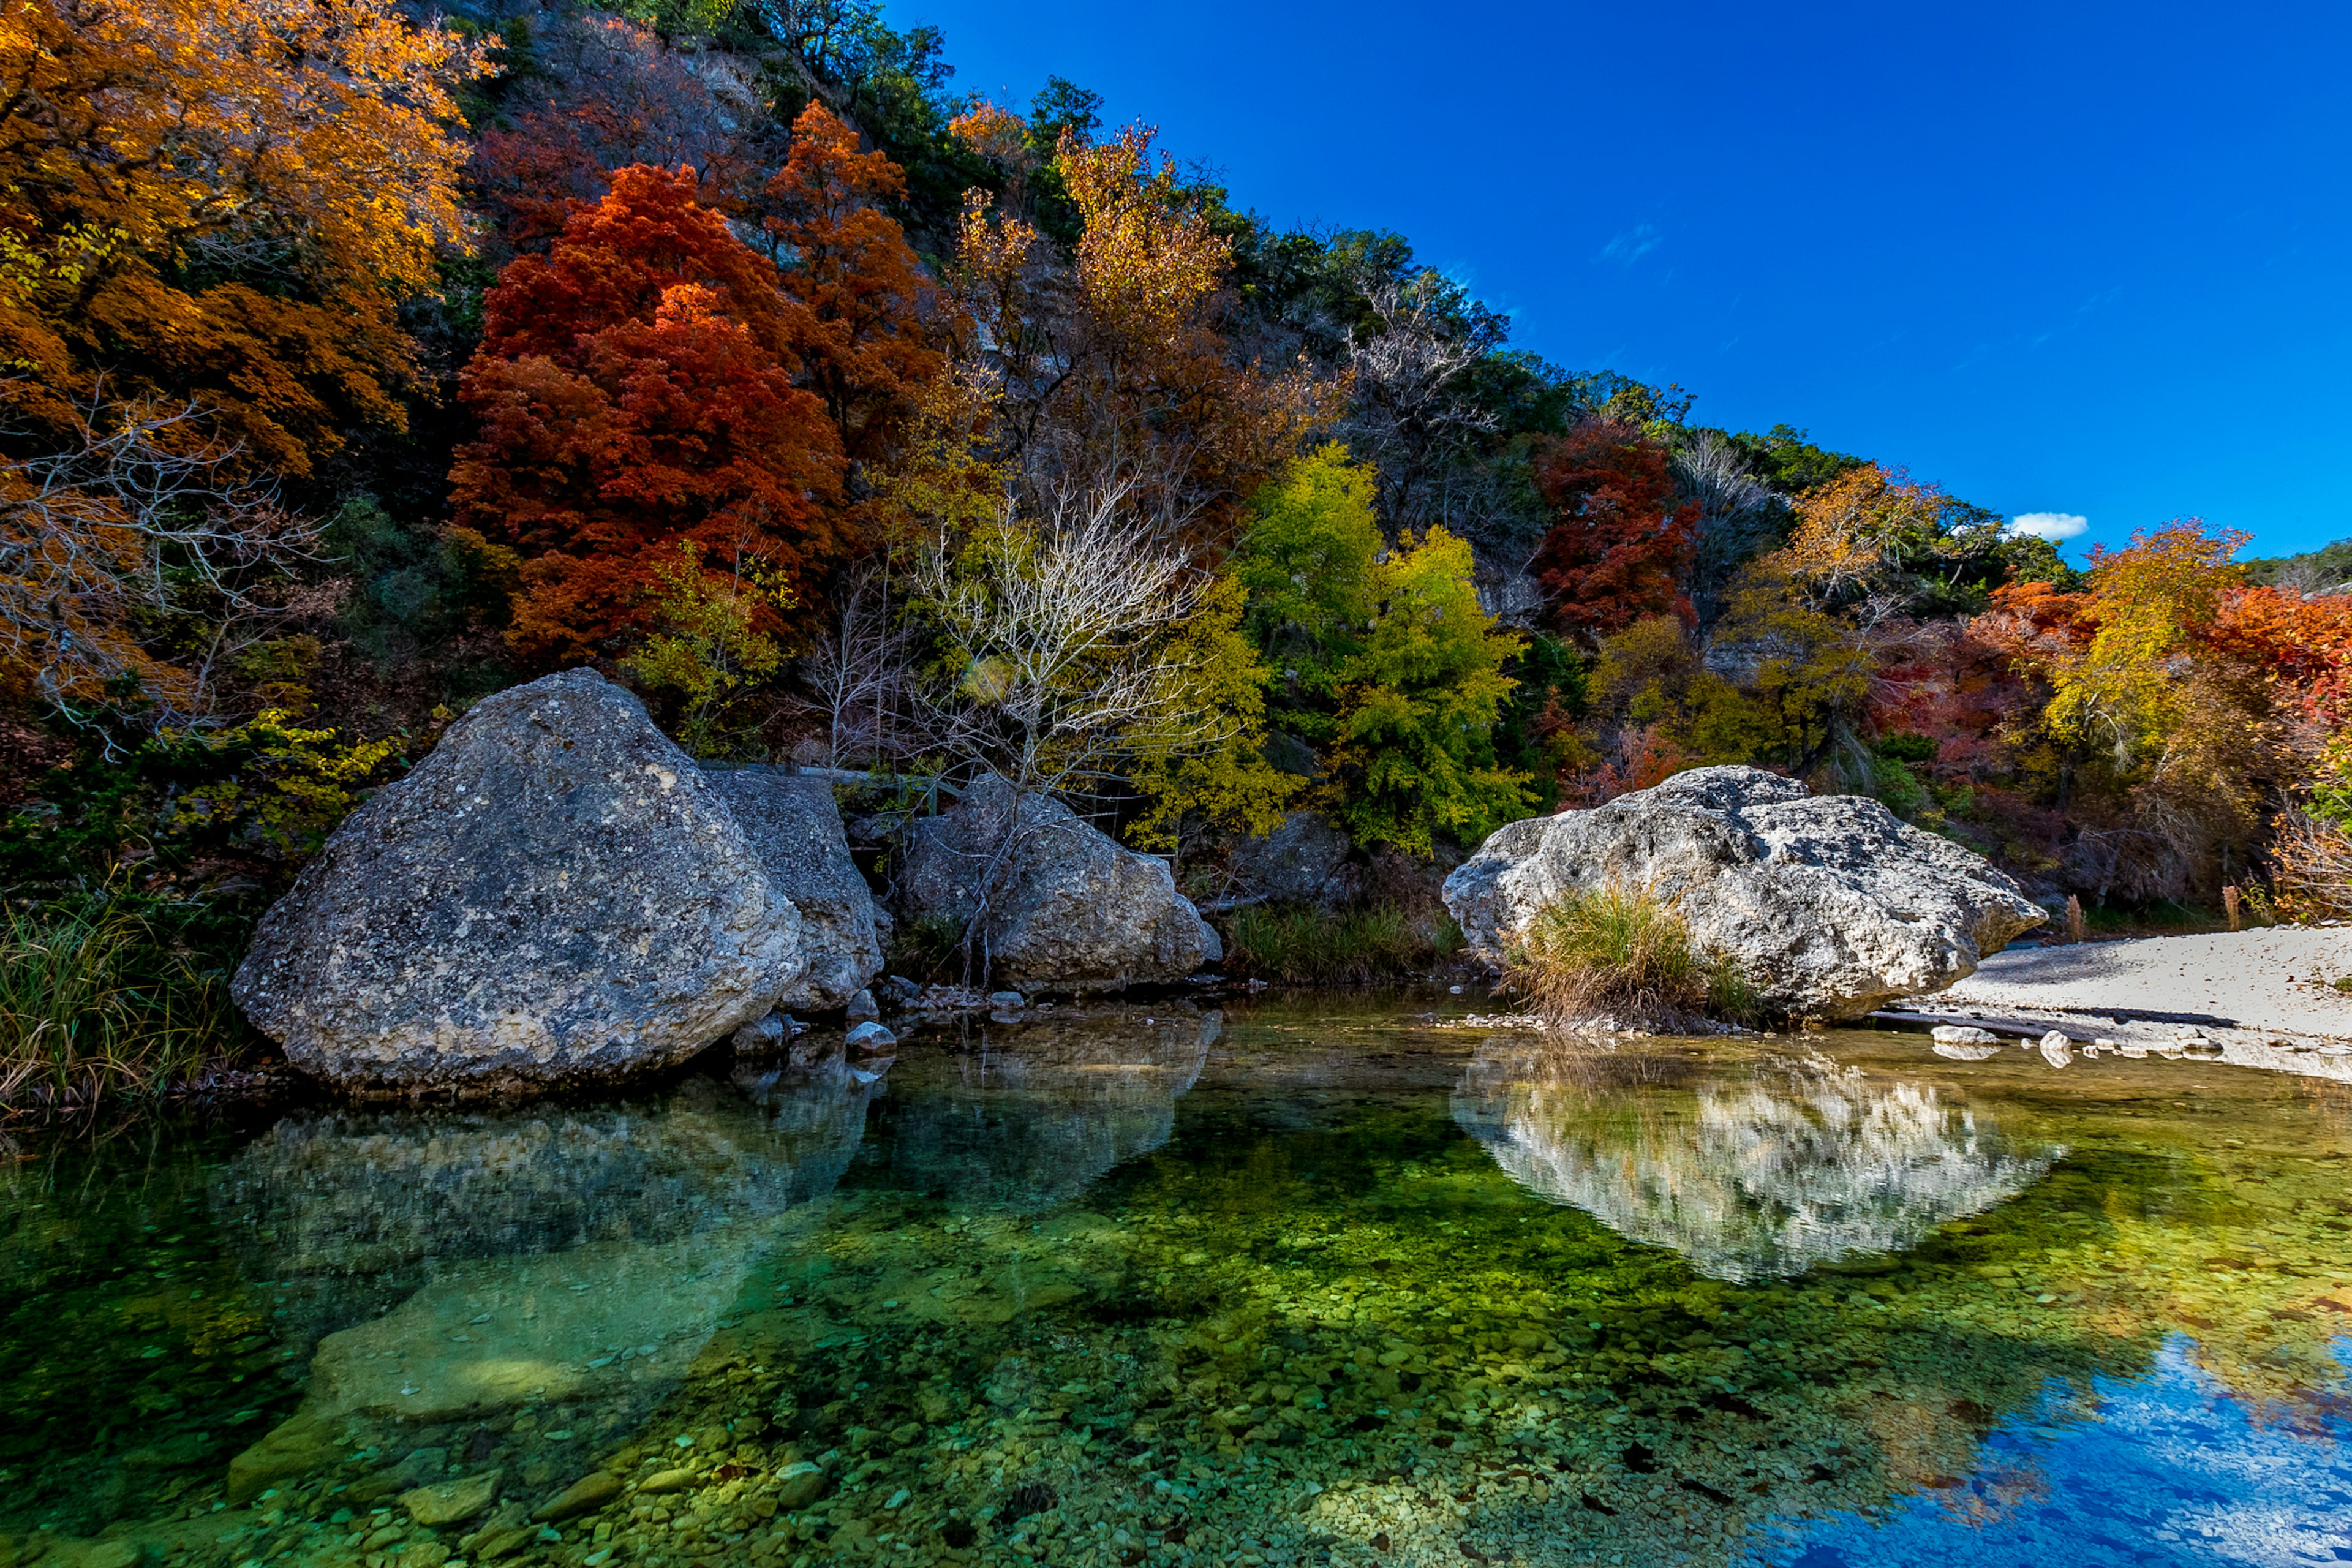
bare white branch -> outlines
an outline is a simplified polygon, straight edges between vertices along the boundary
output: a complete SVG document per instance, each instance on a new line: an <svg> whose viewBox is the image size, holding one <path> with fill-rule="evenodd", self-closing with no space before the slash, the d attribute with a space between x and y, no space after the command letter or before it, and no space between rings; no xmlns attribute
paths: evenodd
<svg viewBox="0 0 2352 1568"><path fill-rule="evenodd" d="M906 708L911 690L914 639L898 616L888 577L878 562L867 562L847 575L838 596L839 617L833 629L816 638L800 662L803 679L826 723L826 761L833 767L862 766L898 759L909 750Z"/></svg>
<svg viewBox="0 0 2352 1568"><path fill-rule="evenodd" d="M1171 635L1202 611L1211 581L1160 528L1129 511L1130 486L1115 484L1091 491L1062 493L1043 519L1032 521L1014 516L960 549L938 540L916 562L913 586L949 655L943 678L923 693L934 742L963 763L1001 772L1022 791L1084 789L1112 775L1116 762L1141 753L1175 754L1211 749L1230 738L1233 721L1212 710L1207 680L1171 647Z"/></svg>
<svg viewBox="0 0 2352 1568"><path fill-rule="evenodd" d="M247 478L238 452L207 437L193 405L109 404L95 397L82 417L78 443L49 455L0 463L0 660L31 673L37 690L60 707L87 699L122 675L139 676L166 718L192 716L205 707L212 666L283 617L276 570L308 556L317 531L280 506L273 485ZM141 613L161 616L197 607L213 626L210 647L192 668L163 663L143 651L131 624Z"/></svg>

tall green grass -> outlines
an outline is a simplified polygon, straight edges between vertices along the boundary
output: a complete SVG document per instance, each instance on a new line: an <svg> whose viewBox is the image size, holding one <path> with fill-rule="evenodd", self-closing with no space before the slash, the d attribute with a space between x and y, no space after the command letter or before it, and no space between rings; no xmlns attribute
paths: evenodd
<svg viewBox="0 0 2352 1568"><path fill-rule="evenodd" d="M112 899L97 899L78 909L37 912L10 910L0 916L0 1109L84 1104L108 1096L157 1092L183 1086L238 1057L247 1037L227 996L225 977L202 972L162 938L148 920Z"/></svg>
<svg viewBox="0 0 2352 1568"><path fill-rule="evenodd" d="M1506 982L1549 1022L1568 1025L1606 1016L1626 1023L1668 1026L1698 1014L1743 1022L1758 1012L1754 991L1742 972L1726 958L1699 951L1675 905L1647 887L1612 886L1571 895L1541 910L1530 921L1507 970Z"/></svg>
<svg viewBox="0 0 2352 1568"><path fill-rule="evenodd" d="M979 943L979 935L965 920L951 914L932 912L900 923L887 950L887 971L924 983L961 985L974 978L987 979L978 973L983 955Z"/></svg>
<svg viewBox="0 0 2352 1568"><path fill-rule="evenodd" d="M1400 909L1389 904L1337 912L1297 907L1251 905L1234 910L1227 921L1225 972L1237 976L1302 984L1360 984L1405 977L1425 971L1433 961L1461 947L1460 933L1449 920L1435 934L1425 931Z"/></svg>

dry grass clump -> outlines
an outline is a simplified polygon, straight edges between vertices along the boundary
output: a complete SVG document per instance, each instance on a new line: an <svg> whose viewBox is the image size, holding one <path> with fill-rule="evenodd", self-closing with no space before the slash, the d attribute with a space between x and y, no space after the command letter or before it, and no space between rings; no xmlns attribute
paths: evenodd
<svg viewBox="0 0 2352 1568"><path fill-rule="evenodd" d="M9 910L0 917L0 1108L79 1105L110 1095L161 1091L189 1083L237 1052L243 1035L222 977L201 973L161 941L147 921L104 899L77 910L40 913Z"/></svg>
<svg viewBox="0 0 2352 1568"><path fill-rule="evenodd" d="M1697 1015L1743 1022L1758 1011L1753 988L1738 966L1723 956L1698 951L1675 905L1649 887L1629 888L1613 884L1599 890L1576 893L1540 910L1530 922L1506 972L1506 983L1548 1021L1559 1026L1604 1019L1633 1026L1670 1026Z"/></svg>

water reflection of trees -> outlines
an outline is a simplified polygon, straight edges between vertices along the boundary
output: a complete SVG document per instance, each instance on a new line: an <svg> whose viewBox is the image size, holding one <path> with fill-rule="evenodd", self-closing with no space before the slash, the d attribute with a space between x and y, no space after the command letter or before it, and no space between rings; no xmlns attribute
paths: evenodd
<svg viewBox="0 0 2352 1568"><path fill-rule="evenodd" d="M1734 1282L1790 1276L1853 1253L1902 1251L1948 1220L1984 1211L2011 1198L2048 1170L2063 1148L2007 1139L1990 1114L1931 1083L1865 1074L1820 1058L1636 1055L1559 1042L1490 1041L1469 1064L1453 1100L1455 1119L1517 1182L1545 1197L1582 1209L1626 1237L1675 1248L1703 1274Z"/></svg>
<svg viewBox="0 0 2352 1568"><path fill-rule="evenodd" d="M873 1157L886 1164L891 1184L958 1199L1041 1207L1071 1198L1117 1164L1160 1148L1171 1135L1175 1101L1192 1089L1223 1026L1220 1013L1185 1007L1145 1015L1134 1010L1048 1020L990 1031L952 1046L929 1044L901 1054L877 1111Z"/></svg>

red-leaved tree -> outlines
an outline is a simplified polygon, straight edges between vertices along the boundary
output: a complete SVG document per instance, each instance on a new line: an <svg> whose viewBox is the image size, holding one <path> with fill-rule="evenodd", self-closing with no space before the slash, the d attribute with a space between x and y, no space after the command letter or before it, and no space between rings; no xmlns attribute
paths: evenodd
<svg viewBox="0 0 2352 1568"><path fill-rule="evenodd" d="M461 380L460 396L480 423L478 439L458 448L451 477L457 528L477 540L510 549L519 565L509 637L520 651L561 663L592 658L645 622L649 594L691 541L714 574L755 565L804 596L812 579L844 552L839 504L844 457L821 399L794 384L807 311L781 290L775 267L739 241L720 215L698 204L695 171L636 166L617 171L603 201L575 212L546 258L518 258L487 298L484 342Z"/></svg>
<svg viewBox="0 0 2352 1568"><path fill-rule="evenodd" d="M1601 416L1582 420L1538 460L1536 482L1559 519L1548 532L1532 563L1559 628L1593 643L1647 616L1670 614L1695 625L1696 616L1688 595L1700 510L1696 502L1677 502L1667 452L1632 426Z"/></svg>
<svg viewBox="0 0 2352 1568"><path fill-rule="evenodd" d="M904 197L904 174L884 153L859 153L856 132L819 103L812 103L795 121L787 164L768 182L763 194L772 212L764 226L782 251L783 290L806 311L798 345L807 366L805 381L821 396L851 460L871 463L882 456L912 405L914 390L939 372L944 359L928 340L940 299L899 226L879 205Z"/></svg>

